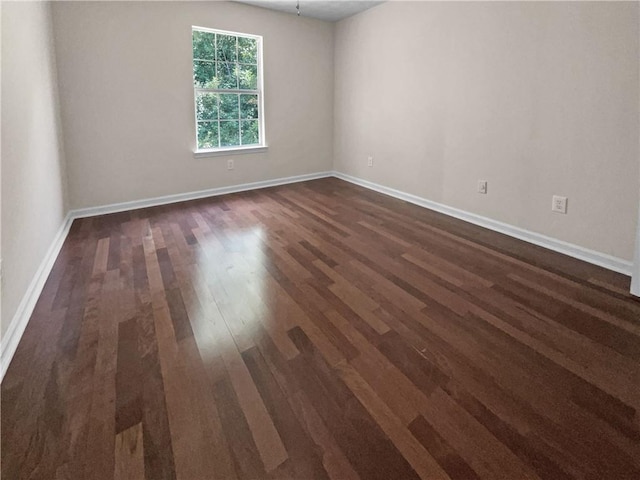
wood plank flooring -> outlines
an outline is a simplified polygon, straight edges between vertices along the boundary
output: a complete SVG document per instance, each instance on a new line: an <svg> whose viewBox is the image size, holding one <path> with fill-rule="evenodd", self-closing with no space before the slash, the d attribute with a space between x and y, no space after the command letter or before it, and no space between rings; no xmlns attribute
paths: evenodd
<svg viewBox="0 0 640 480"><path fill-rule="evenodd" d="M640 304L627 295L629 278L334 179L322 180L75 221L1 386L2 402L2 476L8 479L447 479L639 479L640 471Z"/></svg>

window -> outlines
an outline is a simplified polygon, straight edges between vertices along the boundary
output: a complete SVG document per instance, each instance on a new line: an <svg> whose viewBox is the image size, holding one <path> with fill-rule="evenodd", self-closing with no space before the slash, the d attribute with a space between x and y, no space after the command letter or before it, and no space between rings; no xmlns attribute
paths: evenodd
<svg viewBox="0 0 640 480"><path fill-rule="evenodd" d="M237 33L194 27L192 31L195 109L197 152L236 149L264 146L264 136L262 98L262 37Z"/></svg>

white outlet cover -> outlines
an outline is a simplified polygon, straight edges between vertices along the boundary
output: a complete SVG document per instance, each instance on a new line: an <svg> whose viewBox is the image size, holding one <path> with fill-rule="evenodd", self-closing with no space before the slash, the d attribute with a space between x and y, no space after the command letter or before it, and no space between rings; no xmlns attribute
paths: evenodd
<svg viewBox="0 0 640 480"><path fill-rule="evenodd" d="M567 197L554 195L552 198L552 211L559 213L566 214L567 212L567 201L568 201Z"/></svg>
<svg viewBox="0 0 640 480"><path fill-rule="evenodd" d="M483 180L479 180L478 183L478 193L485 194L487 194L487 181Z"/></svg>

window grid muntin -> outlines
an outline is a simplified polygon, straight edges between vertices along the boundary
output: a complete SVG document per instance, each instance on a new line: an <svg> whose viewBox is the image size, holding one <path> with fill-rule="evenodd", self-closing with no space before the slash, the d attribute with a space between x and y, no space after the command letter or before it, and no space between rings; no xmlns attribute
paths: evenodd
<svg viewBox="0 0 640 480"><path fill-rule="evenodd" d="M213 148L226 148L221 145L221 122L238 122L239 128L238 133L239 142L237 146L248 146L261 145L260 126L261 126L260 107L260 92L257 90L239 90L231 93L227 90L209 89L197 89L196 94L196 103L199 93L209 93L216 94L216 107L217 119L198 119L197 104L196 105L196 124L217 122L218 138L218 147ZM236 95L237 99L237 106L238 112L237 117L229 118L221 118L221 104L220 95ZM242 104L241 95L256 95L258 111L256 117L242 117ZM254 122L258 122L258 143L253 143L245 144L243 141L243 122Z"/></svg>

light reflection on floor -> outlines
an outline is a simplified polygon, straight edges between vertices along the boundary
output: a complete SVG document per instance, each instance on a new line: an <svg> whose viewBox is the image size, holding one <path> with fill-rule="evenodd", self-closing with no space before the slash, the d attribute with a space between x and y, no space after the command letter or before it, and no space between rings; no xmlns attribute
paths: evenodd
<svg viewBox="0 0 640 480"><path fill-rule="evenodd" d="M265 250L266 233L260 224L248 228L236 230L232 233L228 230L201 232L197 237L199 243L196 253L195 264L190 266L193 284L197 294L194 298L197 304L187 308L201 356L205 360L223 355L226 349L235 349L242 351L252 346L258 325L269 320L272 316L267 299L269 294L265 281L268 274L264 267L266 261Z"/></svg>

